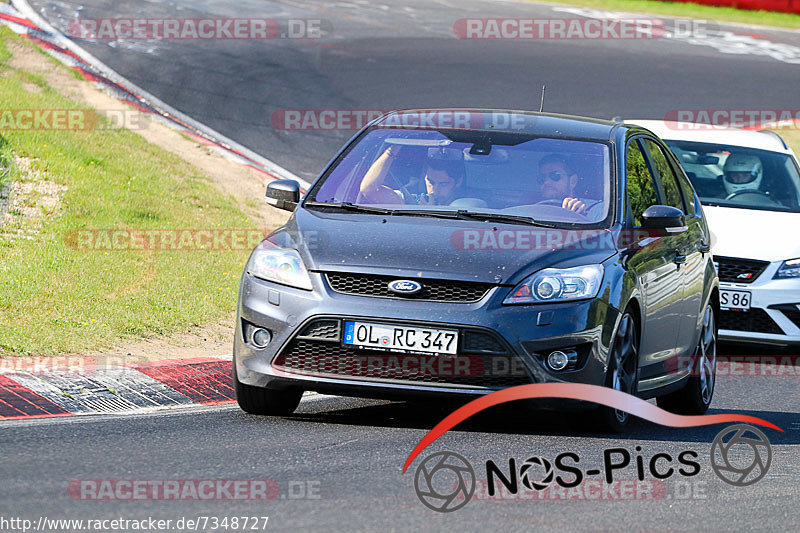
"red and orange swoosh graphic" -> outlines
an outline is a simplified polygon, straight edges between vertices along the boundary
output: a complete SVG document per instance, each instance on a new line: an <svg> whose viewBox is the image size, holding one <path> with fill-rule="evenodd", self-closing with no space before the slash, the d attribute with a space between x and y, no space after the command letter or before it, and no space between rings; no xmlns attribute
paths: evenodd
<svg viewBox="0 0 800 533"><path fill-rule="evenodd" d="M763 426L783 432L781 428L761 418L740 414L724 414L689 416L672 414L648 402L629 394L609 388L594 385L570 383L541 383L511 387L495 392L471 401L450 414L434 427L416 446L407 459L403 468L404 473L416 457L430 444L452 428L472 416L490 407L517 400L543 398L558 398L587 401L623 411L638 417L660 425L683 428L703 426L721 423L741 422Z"/></svg>

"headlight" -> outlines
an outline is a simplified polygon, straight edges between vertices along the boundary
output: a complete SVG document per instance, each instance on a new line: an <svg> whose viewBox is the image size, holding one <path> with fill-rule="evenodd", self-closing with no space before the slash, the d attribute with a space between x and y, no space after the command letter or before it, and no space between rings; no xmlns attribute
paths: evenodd
<svg viewBox="0 0 800 533"><path fill-rule="evenodd" d="M544 269L528 277L513 290L504 300L503 304L537 303L567 301L592 298L597 295L602 279L604 270L602 265L597 264L565 269Z"/></svg>
<svg viewBox="0 0 800 533"><path fill-rule="evenodd" d="M773 279L800 278L800 258L789 260L783 262L783 263L774 276Z"/></svg>
<svg viewBox="0 0 800 533"><path fill-rule="evenodd" d="M311 280L300 256L296 250L280 247L268 241L262 241L253 252L247 266L247 273L258 278L282 284L307 290L312 290Z"/></svg>

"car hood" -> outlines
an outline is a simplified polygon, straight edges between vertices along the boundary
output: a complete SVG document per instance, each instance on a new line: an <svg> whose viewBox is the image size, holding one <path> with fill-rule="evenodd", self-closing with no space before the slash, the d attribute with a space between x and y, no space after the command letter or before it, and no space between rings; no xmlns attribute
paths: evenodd
<svg viewBox="0 0 800 533"><path fill-rule="evenodd" d="M383 216L366 214L330 213L298 208L286 224L268 236L269 240L281 246L298 249L308 269L314 271L336 271L369 273L402 277L441 278L500 284L515 284L531 273L550 266L563 268L602 262L616 253L608 230L596 230L581 235L587 244L576 243L564 237L568 232L522 225L406 216ZM526 235L533 244L525 244ZM537 237L543 245L535 245Z"/></svg>
<svg viewBox="0 0 800 533"><path fill-rule="evenodd" d="M719 256L736 257L770 261L786 260L800 257L800 241L796 235L797 228L800 227L800 213L792 213L713 206L702 206L707 219L711 235L712 253Z"/></svg>

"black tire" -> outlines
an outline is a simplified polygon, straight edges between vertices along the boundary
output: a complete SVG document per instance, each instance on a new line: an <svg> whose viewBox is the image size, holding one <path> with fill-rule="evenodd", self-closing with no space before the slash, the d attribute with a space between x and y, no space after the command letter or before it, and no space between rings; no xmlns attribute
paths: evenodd
<svg viewBox="0 0 800 533"><path fill-rule="evenodd" d="M658 406L674 414L689 415L701 415L706 413L712 401L715 386L716 366L717 331L714 308L709 304L704 312L700 338L695 351L696 358L692 367L690 377L684 387L679 390L657 398Z"/></svg>
<svg viewBox="0 0 800 533"><path fill-rule="evenodd" d="M248 413L258 415L285 416L292 414L300 403L303 391L299 389L291 389L281 390L250 386L239 382L236 370L236 362L233 366L233 380L237 403L241 409Z"/></svg>
<svg viewBox="0 0 800 533"><path fill-rule="evenodd" d="M628 307L621 318L609 351L609 359L604 386L630 394L636 395L638 390L639 342L638 327L632 311ZM602 429L615 433L622 433L628 425L631 417L628 413L604 406L599 409L599 422Z"/></svg>

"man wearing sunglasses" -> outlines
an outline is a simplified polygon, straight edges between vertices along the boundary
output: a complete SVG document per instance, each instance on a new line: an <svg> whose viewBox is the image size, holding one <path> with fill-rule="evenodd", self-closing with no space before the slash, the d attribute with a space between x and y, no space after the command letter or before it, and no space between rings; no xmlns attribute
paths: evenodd
<svg viewBox="0 0 800 533"><path fill-rule="evenodd" d="M579 181L577 173L569 160L564 156L557 154L550 154L543 157L539 162L539 172L537 178L540 188L541 198L550 205L560 203L560 207L581 214L590 216L592 210L603 202L581 199L574 194Z"/></svg>

